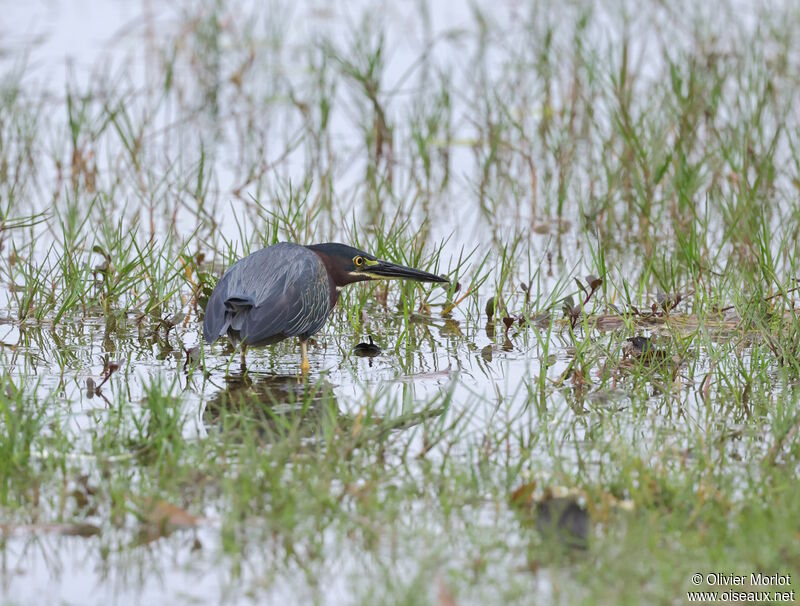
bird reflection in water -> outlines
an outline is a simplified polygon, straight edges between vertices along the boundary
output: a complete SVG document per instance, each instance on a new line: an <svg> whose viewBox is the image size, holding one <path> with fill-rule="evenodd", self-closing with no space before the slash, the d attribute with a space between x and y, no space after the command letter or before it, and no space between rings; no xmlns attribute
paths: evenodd
<svg viewBox="0 0 800 606"><path fill-rule="evenodd" d="M203 422L210 434L216 432L224 434L226 440L237 441L236 434L241 434L241 441L250 440L255 434L262 443L276 446L280 443L292 449L336 440L338 446L348 451L374 440L385 440L390 433L404 430L445 414L445 406L429 407L384 416L371 411L366 413L362 410L353 415L341 410L332 384L323 378L314 383L298 380L296 375L285 376L259 375L249 372L244 374L229 377L224 388L208 401L202 414Z"/></svg>
<svg viewBox="0 0 800 606"><path fill-rule="evenodd" d="M201 418L209 430L213 427L223 431L240 426L242 421L256 424L259 435L267 441L292 432L299 437L309 437L318 433L326 419L335 420L338 410L338 404L331 383L323 378L314 382L298 381L297 375L261 375L249 372L243 374L227 376L224 387L207 402Z"/></svg>

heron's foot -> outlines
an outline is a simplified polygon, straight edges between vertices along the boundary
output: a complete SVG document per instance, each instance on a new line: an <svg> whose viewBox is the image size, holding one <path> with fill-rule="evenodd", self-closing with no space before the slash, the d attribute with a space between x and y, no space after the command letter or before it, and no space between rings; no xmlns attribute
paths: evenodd
<svg viewBox="0 0 800 606"><path fill-rule="evenodd" d="M302 374L307 374L310 369L310 363L307 354L307 345L305 341L301 341L301 354L302 358L301 362L301 366L300 366Z"/></svg>
<svg viewBox="0 0 800 606"><path fill-rule="evenodd" d="M240 364L240 370L245 371L247 367L246 360L246 346L243 346L241 351Z"/></svg>

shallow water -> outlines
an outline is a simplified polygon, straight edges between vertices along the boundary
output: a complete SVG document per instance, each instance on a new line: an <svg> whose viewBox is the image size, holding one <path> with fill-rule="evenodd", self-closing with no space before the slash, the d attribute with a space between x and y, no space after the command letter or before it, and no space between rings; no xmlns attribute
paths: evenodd
<svg viewBox="0 0 800 606"><path fill-rule="evenodd" d="M505 297L506 313L539 312L576 289L572 278L594 272L599 249L610 257L600 315L621 304L621 281L635 282L644 260L658 254L636 239L636 233L670 228L643 222L625 225L624 203L615 199L620 225L611 239L591 213L602 197L603 159L623 152L583 143L572 151L570 187L559 190L560 166L547 149L492 148L488 125L533 132L568 101L573 90L570 53L578 46L601 65L627 40L643 96L669 73L663 45L680 57L705 35L754 36L762 24L760 10L729 2L719 16L694 5L677 21L675 8L619 2L546 7L515 2L472 3L233 3L105 2L13 3L0 26L0 72L36 110L36 167L20 187L9 217L49 213L34 227L2 231L8 278L0 284L0 359L14 385L36 402L45 420L30 453L50 479L4 520L1 585L7 603L374 603L405 595L409 602L447 602L448 573L463 572L464 603L523 601L533 593L546 603L557 593L560 567L532 564L529 541L506 498L522 482L559 486L573 477L603 486L611 496L616 458L626 448L655 468L680 469L708 443L716 444L737 495L772 445L770 429L781 403L796 402L794 382L778 370L766 405L745 412L727 406L740 384L703 386L718 365L753 362L747 345L734 344L722 320L719 328L619 321L576 342L557 304L554 321L505 329L500 319L488 326L483 309L490 297ZM248 374L238 370L238 354L223 343L202 347L200 322L187 283L165 294L150 314L144 292L129 284L108 314L94 307L55 322L55 311L20 320L26 283L19 267L45 268L38 290L60 298L60 255L74 244L84 283L103 289L102 250L115 228L142 247L172 242L139 280L171 274L178 251L212 274L275 233L282 239L380 242L388 232L407 236L427 254L439 249L437 273L454 272L461 258L476 250L460 276L464 293L472 276L488 274L474 295L443 318L444 289L433 290L426 305L404 309L399 287L392 286L384 305L378 291L355 285L311 344L309 377L299 376L299 347L292 341L248 352ZM232 459L218 478L203 470L172 492L156 482L152 452L140 442L158 409L146 400L152 391L169 396L180 436L200 453ZM381 91L393 130L392 158L375 161L380 177L371 184L367 134L376 120L369 100L343 63L369 60L379 32L385 34ZM254 453L286 463L284 483L290 490L267 495L268 515L232 511L231 487ZM688 339L681 363L641 376L617 344L635 333ZM429 132L430 171L426 174L413 133L414 108L435 104L443 82L448 90L448 129ZM533 71L533 38L551 27L554 89L547 91ZM313 463L342 438L353 435L352 463L315 479ZM65 99L87 99L87 127L71 142ZM172 506L168 530L150 519L138 493ZM602 98L584 128L604 131L618 118ZM122 469L131 476L106 495L93 505L93 492ZM383 351L375 358L357 357L351 349L371 334ZM330 94L333 107L326 130L315 124L320 94ZM707 230L707 246L730 246L722 219ZM316 480L339 499L336 503L306 503ZM89 220L72 240L59 230L71 213ZM576 344L591 362L585 382L575 378ZM633 299L644 310L656 299L653 279ZM190 315L164 335L160 320L180 311ZM255 452L235 432L237 420L254 432ZM473 490L453 502L447 485L463 482ZM777 207L786 202L791 180L777 180ZM280 447L289 434L298 451L285 459ZM453 476L431 472L458 460ZM96 392L110 361L119 367ZM197 364L186 362L190 349L203 349ZM493 154L510 156L500 168L489 161ZM346 312L368 298L359 318ZM580 78L612 78L599 69ZM85 161L76 186L69 174ZM306 189L298 208L286 202Z"/></svg>

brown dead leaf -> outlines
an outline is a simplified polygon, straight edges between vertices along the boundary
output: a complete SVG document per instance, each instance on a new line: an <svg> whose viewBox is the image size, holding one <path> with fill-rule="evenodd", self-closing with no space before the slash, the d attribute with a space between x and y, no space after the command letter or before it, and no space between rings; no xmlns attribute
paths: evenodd
<svg viewBox="0 0 800 606"><path fill-rule="evenodd" d="M166 501L160 501L147 500L141 510L142 532L151 540L166 536L175 531L184 528L194 528L200 522L200 518L191 514L184 509Z"/></svg>
<svg viewBox="0 0 800 606"><path fill-rule="evenodd" d="M517 508L529 508L534 500L534 494L536 487L536 482L534 481L523 484L514 490L511 495L509 501L511 506Z"/></svg>
<svg viewBox="0 0 800 606"><path fill-rule="evenodd" d="M83 537L85 538L99 535L101 531L100 527L93 524L82 522L75 523L48 523L26 524L0 524L0 530L4 535L11 534L29 534L34 535L44 533L53 533L68 536Z"/></svg>
<svg viewBox="0 0 800 606"><path fill-rule="evenodd" d="M194 527L198 525L199 518L191 514L184 509L168 502L160 500L150 503L150 507L145 506L142 513L144 522L148 524L164 530L167 533L177 529Z"/></svg>
<svg viewBox="0 0 800 606"><path fill-rule="evenodd" d="M162 500L146 499L140 509L138 514L141 524L136 544L141 545L149 543L170 535L173 531L197 527L201 519L178 506Z"/></svg>
<svg viewBox="0 0 800 606"><path fill-rule="evenodd" d="M450 589L444 580L439 576L437 579L438 590L437 595L438 606L456 606L456 601Z"/></svg>
<svg viewBox="0 0 800 606"><path fill-rule="evenodd" d="M101 531L99 527L95 525L87 523L77 523L71 524L63 525L59 532L64 536L74 536L86 538L93 536L99 535Z"/></svg>

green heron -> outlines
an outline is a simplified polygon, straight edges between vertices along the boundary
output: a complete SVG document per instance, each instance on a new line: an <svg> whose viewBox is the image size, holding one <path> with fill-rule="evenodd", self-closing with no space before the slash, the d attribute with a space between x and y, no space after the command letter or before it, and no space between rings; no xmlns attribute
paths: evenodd
<svg viewBox="0 0 800 606"><path fill-rule="evenodd" d="M257 251L238 261L226 271L213 290L206 307L203 325L204 338L210 344L226 334L233 343L242 343L241 363L244 368L246 347L273 344L290 337L299 337L302 355L301 369L304 373L310 369L305 341L323 327L337 301L340 288L355 282L385 279L406 279L423 282L446 283L446 279L436 275L385 261L352 247L337 242L306 246L290 243L279 243Z"/></svg>

